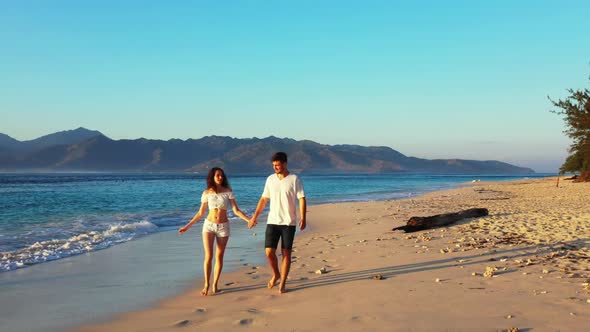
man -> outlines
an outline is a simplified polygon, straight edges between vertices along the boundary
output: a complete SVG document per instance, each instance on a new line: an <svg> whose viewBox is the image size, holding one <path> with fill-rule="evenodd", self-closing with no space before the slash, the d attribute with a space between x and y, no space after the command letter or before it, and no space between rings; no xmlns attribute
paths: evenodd
<svg viewBox="0 0 590 332"><path fill-rule="evenodd" d="M269 289L274 287L279 280L279 293L287 292L285 286L291 263L291 255L296 227L296 203L298 199L300 216L299 225L300 230L304 230L306 226L306 200L302 181L295 175L290 173L287 167L287 155L283 152L277 152L271 157L274 173L267 178L262 196L250 221L249 229L257 224L257 219L270 199L270 208L268 216L265 240L265 252L273 274L267 285ZM276 251L280 238L281 242L282 256L281 269L279 272L278 262Z"/></svg>

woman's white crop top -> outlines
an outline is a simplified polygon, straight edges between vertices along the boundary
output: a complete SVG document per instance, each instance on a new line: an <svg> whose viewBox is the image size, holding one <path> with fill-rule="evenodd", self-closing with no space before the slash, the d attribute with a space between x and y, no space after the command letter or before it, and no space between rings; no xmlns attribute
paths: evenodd
<svg viewBox="0 0 590 332"><path fill-rule="evenodd" d="M216 193L211 191L207 191L202 194L201 201L203 203L207 202L210 209L222 209L227 210L230 204L230 200L235 199L233 191L224 192L220 193Z"/></svg>

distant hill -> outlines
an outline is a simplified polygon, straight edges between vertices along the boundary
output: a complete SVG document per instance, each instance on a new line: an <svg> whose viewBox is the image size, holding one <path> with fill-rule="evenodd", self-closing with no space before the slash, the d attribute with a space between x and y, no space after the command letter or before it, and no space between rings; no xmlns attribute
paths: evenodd
<svg viewBox="0 0 590 332"><path fill-rule="evenodd" d="M96 131L79 128L72 131L65 131L45 136L29 142L35 142L35 148L21 146L15 149L9 146L15 142L5 139L0 141L0 171L111 171L134 172L185 172L206 173L212 166L218 166L233 174L267 174L270 170L270 156L277 151L285 151L289 156L289 167L292 171L300 173L371 173L416 172L446 174L517 174L535 173L532 169L520 167L497 161L483 161L452 159L429 160L406 156L395 150L388 147L369 147L354 145L326 145L307 140L297 141L292 139L275 137L240 139L228 137L214 136L184 140L174 139L166 141L145 139L125 140L113 140Z"/></svg>
<svg viewBox="0 0 590 332"><path fill-rule="evenodd" d="M0 153L3 151L13 151L17 150L19 146L22 142L19 141L7 135L3 134L0 133Z"/></svg>
<svg viewBox="0 0 590 332"><path fill-rule="evenodd" d="M94 137L102 135L102 132L90 130L81 127L74 130L67 130L43 136L33 140L25 141L19 141L11 137L4 134L0 134L0 150L10 150L20 154L39 150L45 148L60 145L69 145L78 143Z"/></svg>

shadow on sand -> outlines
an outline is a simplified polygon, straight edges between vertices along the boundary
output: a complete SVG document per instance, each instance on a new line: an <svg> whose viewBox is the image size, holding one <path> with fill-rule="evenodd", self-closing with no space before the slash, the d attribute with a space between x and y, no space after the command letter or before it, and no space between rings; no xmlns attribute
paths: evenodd
<svg viewBox="0 0 590 332"><path fill-rule="evenodd" d="M336 284L371 279L378 274L384 279L393 277L398 275L444 269L459 266L465 266L481 264L486 262L497 261L504 258L509 260L520 259L525 260L532 257L549 253L556 250L566 249L570 249L580 243L580 240L569 242L563 242L555 244L544 244L534 245L489 251L483 253L479 251L476 255L462 256L438 260L371 269L342 273L328 273L314 279L296 280L288 280L288 292L294 292L309 288L326 286ZM241 291L266 288L266 280L261 280L260 284L239 286L238 287L224 288L222 293L229 293ZM500 273L510 273L517 270L509 270ZM465 260L465 262L458 263L458 259Z"/></svg>

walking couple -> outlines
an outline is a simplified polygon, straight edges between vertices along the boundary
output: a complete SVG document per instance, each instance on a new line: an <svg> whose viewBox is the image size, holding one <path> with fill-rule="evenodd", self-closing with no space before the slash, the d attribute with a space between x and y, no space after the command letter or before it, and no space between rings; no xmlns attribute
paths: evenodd
<svg viewBox="0 0 590 332"><path fill-rule="evenodd" d="M209 211L203 223L204 267L205 282L201 294L205 296L209 294L214 242L216 241L215 268L212 289L212 293L218 292L218 284L223 265L223 257L230 233L230 228L227 216L227 208L231 205L234 214L247 222L249 229L257 225L257 219L270 200L270 205L265 236L265 253L273 274L267 285L270 290L279 282L279 293L286 293L286 283L291 263L291 255L297 222L296 217L296 201L299 201L299 211L300 219L298 225L300 230L304 230L306 226L306 200L302 181L295 175L290 173L287 167L287 155L283 152L276 152L271 159L274 173L267 178L264 189L253 216L249 218L239 209L225 173L221 168L215 167L210 170L207 179L207 188L202 195L200 208L191 221L179 229L179 234L185 232ZM276 252L279 240L281 240L282 261L280 271Z"/></svg>

